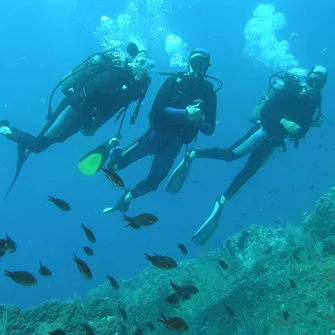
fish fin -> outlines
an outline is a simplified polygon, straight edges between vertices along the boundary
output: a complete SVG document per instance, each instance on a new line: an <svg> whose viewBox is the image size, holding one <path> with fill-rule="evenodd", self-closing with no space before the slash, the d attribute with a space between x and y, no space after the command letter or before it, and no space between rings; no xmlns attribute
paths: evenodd
<svg viewBox="0 0 335 335"><path fill-rule="evenodd" d="M122 216L123 220L130 223L130 224L133 223L134 219L133 218L128 216L124 214Z"/></svg>
<svg viewBox="0 0 335 335"><path fill-rule="evenodd" d="M5 276L12 277L13 275L13 273L11 271L5 270Z"/></svg>
<svg viewBox="0 0 335 335"><path fill-rule="evenodd" d="M145 253L146 259L150 261L152 261L152 256L149 255Z"/></svg>

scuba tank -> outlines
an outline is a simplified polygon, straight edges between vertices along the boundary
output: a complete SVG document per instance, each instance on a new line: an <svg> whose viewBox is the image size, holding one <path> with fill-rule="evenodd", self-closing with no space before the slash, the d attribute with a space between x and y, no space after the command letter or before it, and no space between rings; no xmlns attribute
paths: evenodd
<svg viewBox="0 0 335 335"><path fill-rule="evenodd" d="M282 93L287 93L297 95L301 92L302 86L301 86L299 77L287 71L281 71L272 75L269 79L269 87L266 93L261 100L256 106L252 112L251 121L255 123L259 121L261 116L261 112L265 105L275 96ZM272 80L276 78L275 82Z"/></svg>
<svg viewBox="0 0 335 335"><path fill-rule="evenodd" d="M86 60L62 78L61 83L61 90L63 94L67 96L67 95L72 93L75 89L83 86L85 81L96 74L101 71L101 67L104 63L104 59L105 57L101 54L96 54L89 56L87 60Z"/></svg>
<svg viewBox="0 0 335 335"><path fill-rule="evenodd" d="M53 90L50 96L49 101L47 116L47 120L51 119L53 115L52 108L52 100L55 93L60 86L62 87L62 92L65 96L69 96L78 89L81 89L84 85L85 82L93 77L97 74L106 70L112 71L114 67L118 67L122 66L121 60L116 51L117 50L112 49L102 53L98 53L91 55L82 63L65 76L56 86Z"/></svg>

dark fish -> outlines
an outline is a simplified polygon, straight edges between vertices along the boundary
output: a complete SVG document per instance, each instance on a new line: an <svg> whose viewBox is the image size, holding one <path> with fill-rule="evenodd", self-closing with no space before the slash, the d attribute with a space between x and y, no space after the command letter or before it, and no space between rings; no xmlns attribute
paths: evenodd
<svg viewBox="0 0 335 335"><path fill-rule="evenodd" d="M58 330L55 330L51 332L49 332L49 335L66 335L65 331L61 329L56 329Z"/></svg>
<svg viewBox="0 0 335 335"><path fill-rule="evenodd" d="M53 203L60 209L63 211L70 211L71 209L71 208L67 202L61 199L50 196L49 195L48 201L52 202Z"/></svg>
<svg viewBox="0 0 335 335"><path fill-rule="evenodd" d="M74 254L74 256L73 260L75 261L80 272L83 276L86 279L91 280L93 276L91 271L89 267L84 261L80 259Z"/></svg>
<svg viewBox="0 0 335 335"><path fill-rule="evenodd" d="M289 281L292 288L295 289L297 288L297 284L296 283L293 279L289 278Z"/></svg>
<svg viewBox="0 0 335 335"><path fill-rule="evenodd" d="M224 261L220 259L218 259L218 261L222 269L226 271L228 270L228 264Z"/></svg>
<svg viewBox="0 0 335 335"><path fill-rule="evenodd" d="M185 256L186 255L188 254L188 251L185 245L183 244L179 244L178 242L177 246Z"/></svg>
<svg viewBox="0 0 335 335"><path fill-rule="evenodd" d="M87 322L83 323L83 326L85 330L86 335L95 335L95 333L91 326L87 323L85 323Z"/></svg>
<svg viewBox="0 0 335 335"><path fill-rule="evenodd" d="M12 253L16 251L17 247L17 245L11 237L6 233L6 237L5 252L8 253Z"/></svg>
<svg viewBox="0 0 335 335"><path fill-rule="evenodd" d="M138 335L142 334L143 330L142 328L137 328L137 329L134 333L133 335Z"/></svg>
<svg viewBox="0 0 335 335"><path fill-rule="evenodd" d="M32 286L38 283L35 277L31 274L25 271L16 271L10 272L12 271L5 270L5 275L9 277L14 281L19 284L25 286Z"/></svg>
<svg viewBox="0 0 335 335"><path fill-rule="evenodd" d="M115 172L105 167L101 167L100 169L105 173L106 178L112 182L114 186L118 187L119 188L124 188L125 186L124 182L123 181L119 175Z"/></svg>
<svg viewBox="0 0 335 335"><path fill-rule="evenodd" d="M234 317L235 315L234 311L228 306L225 304L224 305L229 316Z"/></svg>
<svg viewBox="0 0 335 335"><path fill-rule="evenodd" d="M85 234L87 238L91 243L95 243L96 242L96 238L93 232L83 224L81 224Z"/></svg>
<svg viewBox="0 0 335 335"><path fill-rule="evenodd" d="M128 320L128 316L126 311L124 307L119 307L119 309L120 315L123 321L127 321Z"/></svg>
<svg viewBox="0 0 335 335"><path fill-rule="evenodd" d="M170 280L170 285L173 289L178 298L183 301L185 300L189 300L193 294L195 294L199 292L199 289L196 287L192 285L180 286L176 284Z"/></svg>
<svg viewBox="0 0 335 335"><path fill-rule="evenodd" d="M182 300L186 300L190 299L192 295L199 293L199 289L196 287L192 285L186 285L181 287L181 298Z"/></svg>
<svg viewBox="0 0 335 335"><path fill-rule="evenodd" d="M288 311L284 311L282 315L282 316L285 321L288 321L290 314Z"/></svg>
<svg viewBox="0 0 335 335"><path fill-rule="evenodd" d="M158 221L158 219L155 215L148 213L143 213L134 217L130 217L124 214L122 216L124 221L128 222L128 224L126 226L126 227L131 226L133 229L134 227L133 226L141 227L142 226L150 226L154 224Z"/></svg>
<svg viewBox="0 0 335 335"><path fill-rule="evenodd" d="M163 270L167 270L172 269L177 267L177 265L176 261L172 258L168 256L163 256L155 254L152 256L145 254L147 260L151 262L152 264L153 265Z"/></svg>
<svg viewBox="0 0 335 335"><path fill-rule="evenodd" d="M178 317L174 317L170 318L170 317L167 318L162 314L161 313L163 320L158 319L157 321L164 324L168 329L173 331L182 333L188 331L189 328L187 324L183 319Z"/></svg>
<svg viewBox="0 0 335 335"><path fill-rule="evenodd" d="M179 303L180 301L180 300L177 294L175 293L174 293L170 295L166 298L164 298L164 301L172 305L175 305Z"/></svg>
<svg viewBox="0 0 335 335"><path fill-rule="evenodd" d="M155 329L155 328L154 324L150 321L146 323L146 325L149 329L152 333Z"/></svg>
<svg viewBox="0 0 335 335"><path fill-rule="evenodd" d="M118 290L120 286L117 280L113 277L109 275L105 276L107 277L112 287L116 290Z"/></svg>
<svg viewBox="0 0 335 335"><path fill-rule="evenodd" d="M94 254L94 252L90 247L86 246L84 247L83 248L83 249L88 256L93 256Z"/></svg>
<svg viewBox="0 0 335 335"><path fill-rule="evenodd" d="M47 277L52 275L52 272L49 270L51 269L49 269L41 263L41 261L38 263L40 264L40 268L39 272L42 276Z"/></svg>
<svg viewBox="0 0 335 335"><path fill-rule="evenodd" d="M16 243L10 238L8 234L6 234L6 239L0 239L0 258L4 256L4 255L8 253L12 253L16 251L17 247Z"/></svg>

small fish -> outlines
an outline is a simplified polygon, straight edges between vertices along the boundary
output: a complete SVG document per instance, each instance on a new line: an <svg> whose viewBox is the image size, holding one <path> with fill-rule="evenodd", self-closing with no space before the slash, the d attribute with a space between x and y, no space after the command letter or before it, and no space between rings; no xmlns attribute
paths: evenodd
<svg viewBox="0 0 335 335"><path fill-rule="evenodd" d="M188 331L189 328L187 324L183 319L178 317L174 317L170 318L170 317L167 318L162 314L161 313L163 320L158 319L157 321L164 324L168 329L173 331L182 333Z"/></svg>
<svg viewBox="0 0 335 335"><path fill-rule="evenodd" d="M112 182L114 186L118 187L119 188L124 188L125 186L124 182L123 181L119 175L115 172L105 167L101 167L100 169L105 173L106 178Z"/></svg>
<svg viewBox="0 0 335 335"><path fill-rule="evenodd" d="M0 239L0 258L4 256L5 254L9 253L13 253L16 251L17 247L16 243L10 238L8 234L6 234L6 238L4 239Z"/></svg>
<svg viewBox="0 0 335 335"><path fill-rule="evenodd" d="M282 316L285 321L288 321L290 314L288 311L284 311L282 315Z"/></svg>
<svg viewBox="0 0 335 335"><path fill-rule="evenodd" d="M175 293L174 293L170 295L166 298L164 298L164 301L172 305L175 305L179 303L180 301L180 300L177 294Z"/></svg>
<svg viewBox="0 0 335 335"><path fill-rule="evenodd" d="M126 226L126 227L131 226L133 229L134 227L133 226L141 227L144 226L150 226L154 224L158 221L158 219L155 215L148 213L143 213L134 217L130 217L124 214L122 216L124 221L128 222L128 224Z"/></svg>
<svg viewBox="0 0 335 335"><path fill-rule="evenodd" d="M289 278L289 281L292 288L295 289L297 288L297 284L296 283L293 279Z"/></svg>
<svg viewBox="0 0 335 335"><path fill-rule="evenodd" d="M91 271L89 267L84 261L80 259L74 254L74 256L73 260L75 261L80 272L83 276L86 279L91 280L93 276Z"/></svg>
<svg viewBox="0 0 335 335"><path fill-rule="evenodd" d="M138 335L142 334L143 330L142 328L137 328L137 329L133 335Z"/></svg>
<svg viewBox="0 0 335 335"><path fill-rule="evenodd" d="M195 294L199 292L199 289L196 287L192 285L190 285L180 286L176 284L170 279L170 285L173 289L178 298L183 301L185 300L189 300L193 294Z"/></svg>
<svg viewBox="0 0 335 335"><path fill-rule="evenodd" d="M113 288L113 289L118 290L120 286L117 280L113 277L109 275L105 276L107 277L110 283Z"/></svg>
<svg viewBox="0 0 335 335"><path fill-rule="evenodd" d="M93 256L94 255L94 251L88 246L84 246L86 247L83 247L83 249L88 256Z"/></svg>
<svg viewBox="0 0 335 335"><path fill-rule="evenodd" d="M60 209L63 211L70 211L71 209L71 208L67 202L61 199L50 196L49 195L48 201L52 202L53 203Z"/></svg>
<svg viewBox="0 0 335 335"><path fill-rule="evenodd" d="M225 304L224 305L229 316L234 317L235 315L234 311L228 306Z"/></svg>
<svg viewBox="0 0 335 335"><path fill-rule="evenodd" d="M123 321L127 321L128 320L128 316L126 311L124 307L119 307L119 309L120 315Z"/></svg>
<svg viewBox="0 0 335 335"><path fill-rule="evenodd" d="M186 255L188 254L188 251L185 245L183 244L178 243L177 246L185 256Z"/></svg>
<svg viewBox="0 0 335 335"><path fill-rule="evenodd" d="M83 224L81 224L85 234L88 240L92 243L96 243L96 238L93 232Z"/></svg>
<svg viewBox="0 0 335 335"><path fill-rule="evenodd" d="M87 335L95 335L95 333L93 329L89 324L85 322L84 324L83 322L83 326L85 330L86 334Z"/></svg>
<svg viewBox="0 0 335 335"><path fill-rule="evenodd" d="M11 237L6 233L6 237L5 252L8 253L14 253L17 249L17 245Z"/></svg>
<svg viewBox="0 0 335 335"><path fill-rule="evenodd" d="M58 330L55 330L51 332L49 332L49 335L66 335L65 331L61 329L56 329Z"/></svg>
<svg viewBox="0 0 335 335"><path fill-rule="evenodd" d="M155 328L154 324L150 321L146 323L146 325L149 329L152 333L155 329Z"/></svg>
<svg viewBox="0 0 335 335"><path fill-rule="evenodd" d="M5 276L7 276L17 283L23 286L32 286L38 283L36 279L33 275L28 272L24 271L16 271L10 272L12 271L5 270Z"/></svg>
<svg viewBox="0 0 335 335"><path fill-rule="evenodd" d="M224 260L218 259L218 261L222 269L226 271L228 270L228 265Z"/></svg>
<svg viewBox="0 0 335 335"><path fill-rule="evenodd" d="M151 256L147 254L145 254L147 260L151 262L152 264L153 265L163 270L167 270L172 269L177 267L177 265L176 261L172 258L168 256L165 256L154 254L154 256Z"/></svg>
<svg viewBox="0 0 335 335"><path fill-rule="evenodd" d="M51 269L49 269L41 263L41 261L38 263L40 264L40 268L39 272L42 276L47 277L51 276L52 274L53 273L49 270Z"/></svg>

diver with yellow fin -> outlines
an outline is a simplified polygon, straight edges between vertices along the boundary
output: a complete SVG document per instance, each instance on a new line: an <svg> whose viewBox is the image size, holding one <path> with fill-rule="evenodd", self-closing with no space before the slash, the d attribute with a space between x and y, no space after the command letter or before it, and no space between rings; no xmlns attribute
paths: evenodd
<svg viewBox="0 0 335 335"><path fill-rule="evenodd" d="M297 148L300 140L305 136L311 127L319 127L323 119L321 113L321 91L327 80L327 70L321 66L316 66L308 73L299 69L295 69L282 73L277 73L270 78L270 86L267 93L256 107L252 115L253 127L241 138L229 148L212 148L200 150L192 150L188 152L185 158L177 167L169 178L167 189L168 193L176 193L181 189L193 161L197 158L207 158L228 161L233 161L245 156L249 155L246 165L241 172L237 174L233 181L226 191L216 200L214 208L211 214L193 236L193 242L199 245L204 244L214 232L219 222L222 210L228 200L232 198L271 156L277 147L281 148L286 151L285 140L290 139ZM272 82L273 77L277 77L276 81Z"/></svg>
<svg viewBox="0 0 335 335"><path fill-rule="evenodd" d="M139 49L135 43L131 42L127 47L128 56L123 58L114 50L93 54L61 80L50 95L47 123L37 137L11 126L7 120L0 121L0 134L18 144L18 158L16 174L11 186L7 193L5 198L14 184L25 161L30 153L39 153L45 150L52 144L65 141L73 135L80 132L87 136L92 136L103 125L118 113L117 120L122 116L121 125L128 107L132 102L138 101L135 111L131 119L131 123L135 123L141 104L146 94L151 81L147 73L155 67L147 51ZM51 106L53 95L60 86L65 96L53 114Z"/></svg>
<svg viewBox="0 0 335 335"><path fill-rule="evenodd" d="M110 160L107 166L110 171L122 170L136 161L147 156L153 156L153 161L147 178L141 181L132 189L127 189L117 203L112 207L105 208L104 213L116 211L126 212L130 206L130 201L156 190L168 174L175 159L183 147L194 141L199 132L209 136L214 132L216 123L216 114L217 96L213 84L207 80L207 72L210 66L210 54L206 49L198 48L191 52L189 59L187 72L171 73L161 73L169 76L156 95L149 117L150 124L148 130L138 139L123 150L117 138L112 138L109 145L110 151ZM92 168L92 172L98 171L99 166ZM93 149L92 154L96 154ZM105 144L108 146L108 140Z"/></svg>

